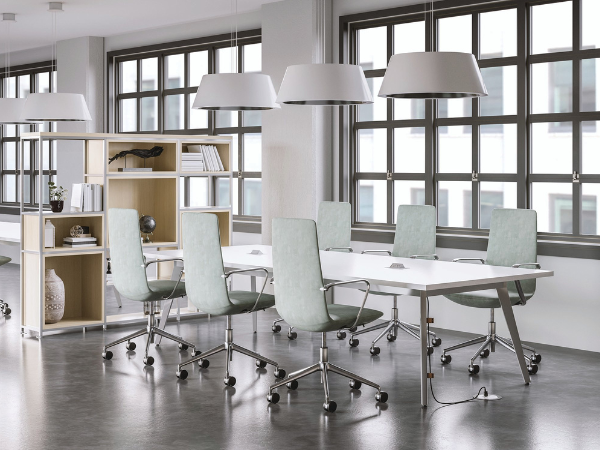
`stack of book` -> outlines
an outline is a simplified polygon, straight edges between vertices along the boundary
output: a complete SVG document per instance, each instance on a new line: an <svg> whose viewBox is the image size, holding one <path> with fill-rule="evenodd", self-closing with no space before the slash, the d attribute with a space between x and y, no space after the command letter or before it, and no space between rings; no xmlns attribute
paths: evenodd
<svg viewBox="0 0 600 450"><path fill-rule="evenodd" d="M103 210L102 197L102 185L98 184L82 183L78 184L73 184L71 202L71 211L82 212L95 212Z"/></svg>
<svg viewBox="0 0 600 450"><path fill-rule="evenodd" d="M63 247L79 248L84 247L97 247L97 238L93 237L64 237L63 240Z"/></svg>
<svg viewBox="0 0 600 450"><path fill-rule="evenodd" d="M187 145L188 153L182 153L182 171L208 171L212 172L223 171L225 170L217 148L213 145ZM198 169L199 161L202 160L203 169ZM195 155L201 155L201 157Z"/></svg>

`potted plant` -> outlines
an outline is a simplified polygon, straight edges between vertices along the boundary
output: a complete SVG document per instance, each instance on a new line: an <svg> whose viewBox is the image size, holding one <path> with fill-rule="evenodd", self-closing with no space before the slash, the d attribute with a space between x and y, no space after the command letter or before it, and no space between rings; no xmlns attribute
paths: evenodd
<svg viewBox="0 0 600 450"><path fill-rule="evenodd" d="M63 188L62 186L57 186L53 181L48 182L50 198L50 203L52 212L62 212L65 200L67 196L68 190Z"/></svg>

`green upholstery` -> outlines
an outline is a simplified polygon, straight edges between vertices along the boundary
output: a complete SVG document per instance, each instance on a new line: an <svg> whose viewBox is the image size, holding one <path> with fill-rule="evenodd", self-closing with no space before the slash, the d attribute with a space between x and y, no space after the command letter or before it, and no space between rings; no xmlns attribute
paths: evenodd
<svg viewBox="0 0 600 450"><path fill-rule="evenodd" d="M487 253L485 264L510 267L514 264L532 263L537 262L537 214L535 210L519 209L494 209L492 213ZM447 295L447 298L457 303L467 306L481 308L500 308L500 303L495 290ZM536 280L520 281L526 301L534 295L536 287ZM507 285L512 305L519 303L520 299L514 282L509 282Z"/></svg>
<svg viewBox="0 0 600 450"><path fill-rule="evenodd" d="M182 217L182 233L183 251L185 263L186 289L189 300L199 309L212 315L233 315L251 311L260 293L237 291L228 292L227 288L221 250L218 216L208 213L184 213ZM257 309L264 309L275 305L274 296L262 293Z"/></svg>
<svg viewBox="0 0 600 450"><path fill-rule="evenodd" d="M319 249L324 251L328 248L336 248L351 247L351 207L350 203L344 202L321 202L319 206L317 224L317 230ZM348 251L346 250L334 250L337 251Z"/></svg>
<svg viewBox="0 0 600 450"><path fill-rule="evenodd" d="M176 281L165 280L147 281L145 263L142 250L141 238L139 228L139 220L138 211L131 209L123 209L111 208L108 214L111 266L113 275L113 283L119 294L131 300L138 301L154 301L161 300L170 295L176 285ZM171 298L185 296L185 283L179 283L177 290Z"/></svg>
<svg viewBox="0 0 600 450"><path fill-rule="evenodd" d="M0 256L0 266L1 266L10 262L11 260L11 258L3 256Z"/></svg>
<svg viewBox="0 0 600 450"><path fill-rule="evenodd" d="M321 269L316 224L313 220L276 218L273 222L273 265L275 284L275 303L279 314L290 325L305 331L320 332L334 331L352 325L356 319L359 308L345 305L326 305L325 292L321 290L324 286ZM377 319L384 314L364 307L359 324L365 324Z"/></svg>

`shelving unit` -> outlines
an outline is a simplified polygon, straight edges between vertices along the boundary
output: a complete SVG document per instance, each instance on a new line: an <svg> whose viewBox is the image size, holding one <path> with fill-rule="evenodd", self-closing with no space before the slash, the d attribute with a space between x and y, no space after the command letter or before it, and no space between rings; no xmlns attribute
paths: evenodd
<svg viewBox="0 0 600 450"><path fill-rule="evenodd" d="M130 323L147 320L140 314L122 314L106 316L106 258L110 256L106 212L111 208L134 208L141 214L153 216L158 224L151 238L153 242L143 246L164 249L181 248L181 215L186 212L215 214L219 217L222 245L227 247L232 241L232 208L231 137L158 135L53 133L40 132L21 134L21 158L27 141L37 141L36 152L42 166L40 151L44 141L81 141L84 157L82 182L103 185L103 212L69 212L69 205L65 205L65 213L52 213L40 207L35 211L25 211L21 200L21 229L22 233L21 252L21 331L40 338L46 334L65 330L119 323ZM229 207L213 206L198 208L181 208L182 188L181 177L208 177L212 187L216 176L228 178L230 185ZM195 172L181 171L182 152L187 152L187 145L215 145L226 170L218 172ZM65 285L65 315L57 324L44 324L45 293L44 286L46 269L54 269ZM153 171L118 171L126 165L123 157L108 164L109 158L124 150L139 149L150 149L156 145L164 148L160 156L146 160L146 167ZM89 226L92 235L98 239L96 247L71 248L62 246L62 239L70 235L70 228L75 225ZM55 248L44 248L44 222L49 218L55 227ZM172 271L172 263L157 264L157 278L169 279ZM131 155L127 157L127 168L144 167L144 160ZM39 185L38 198L43 198L43 191L47 186ZM198 314L194 309L183 310L181 314ZM215 205L214 194L210 204Z"/></svg>

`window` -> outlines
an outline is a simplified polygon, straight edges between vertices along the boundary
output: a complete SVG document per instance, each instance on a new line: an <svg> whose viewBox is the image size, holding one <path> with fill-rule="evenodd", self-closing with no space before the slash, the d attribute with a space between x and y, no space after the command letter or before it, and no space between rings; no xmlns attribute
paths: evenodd
<svg viewBox="0 0 600 450"><path fill-rule="evenodd" d="M8 213L17 211L21 200L19 196L21 179L21 166L24 172L23 187L23 197L24 207L35 207L40 204L37 196L40 180L40 171L37 141L24 141L24 156L22 162L20 155L20 137L22 133L41 131L55 131L56 124L47 122L39 125L0 125L0 165L1 169L0 194L0 206L11 208L4 211ZM4 98L25 98L32 92L42 93L53 92L56 85L56 72L51 70L51 62L12 68L10 74L0 71L0 96ZM55 142L44 142L43 155L42 182L45 188L49 180L56 181L56 159ZM43 203L49 206L48 189L44 188L44 193Z"/></svg>
<svg viewBox="0 0 600 450"><path fill-rule="evenodd" d="M261 111L234 112L226 111L211 111L192 109L197 89L203 76L210 73L258 72L262 70L260 31L240 32L237 47L229 47L230 36L215 36L184 43L166 44L152 51L128 50L109 53L109 63L113 63L115 75L113 84L114 98L111 124L114 131L121 133L147 133L233 136L233 186L225 177L214 177L214 186L208 187L208 180L202 177L186 177L182 183L181 201L183 206L203 206L209 204L209 195L214 195L216 206L229 206L229 190L233 190L233 212L235 218L252 220L261 216L261 156L262 152L261 135Z"/></svg>
<svg viewBox="0 0 600 450"><path fill-rule="evenodd" d="M348 36L349 56L342 60L362 65L376 103L351 108L348 115L350 156L343 170L348 170L348 194L354 206L354 227L392 229L398 204L431 204L437 207L439 232L466 233L489 229L492 210L496 208L532 208L538 212L539 232L578 237L600 234L597 203L600 192L600 84L597 67L600 56L600 32L590 17L600 15L600 2L593 0L515 0L485 6L474 1L476 8L450 0L425 19L421 7L396 8L392 17L381 11L378 19L371 14L362 21L355 15L341 27L341 36ZM394 53L430 50L472 52L478 61L489 96L477 99L403 100L376 97L385 73L385 63ZM529 52L518 42L531 44Z"/></svg>

